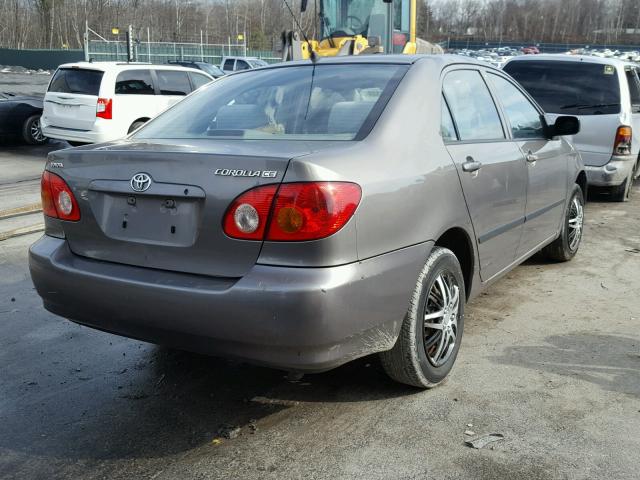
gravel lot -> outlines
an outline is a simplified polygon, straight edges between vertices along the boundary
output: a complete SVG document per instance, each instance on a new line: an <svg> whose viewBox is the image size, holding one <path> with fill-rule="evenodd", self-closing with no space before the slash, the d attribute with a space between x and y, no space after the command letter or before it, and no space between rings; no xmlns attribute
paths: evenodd
<svg viewBox="0 0 640 480"><path fill-rule="evenodd" d="M375 358L365 358L328 373L289 382L281 372L162 348L81 327L45 312L32 286L27 267L27 248L39 235L22 236L0 243L0 479L77 479L188 478L306 479L325 478L383 479L637 479L640 468L640 274L640 186L636 184L634 201L619 205L599 196L587 205L584 243L577 257L568 264L552 264L536 257L510 273L469 305L461 354L448 382L432 391L417 391L388 381ZM16 184L40 174L47 149L0 146L1 183ZM466 429L479 434L500 433L506 438L481 451L464 446Z"/></svg>

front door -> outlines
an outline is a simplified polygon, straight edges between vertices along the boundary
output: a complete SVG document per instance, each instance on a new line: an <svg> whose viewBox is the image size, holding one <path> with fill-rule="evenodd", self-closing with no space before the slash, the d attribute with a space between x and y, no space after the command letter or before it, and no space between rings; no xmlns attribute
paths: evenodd
<svg viewBox="0 0 640 480"><path fill-rule="evenodd" d="M568 155L574 154L566 143L559 139L550 140L546 138L541 118L542 114L514 83L500 75L488 73L489 82L504 112L514 141L519 146L526 161L527 181L527 201L525 215L525 222L521 240L517 255L519 257L528 253L557 234L561 226L566 199L568 180Z"/></svg>
<svg viewBox="0 0 640 480"><path fill-rule="evenodd" d="M523 226L525 210L527 174L524 159L518 145L508 139L495 103L479 70L471 69L461 69L448 72L443 80L443 90L445 101L443 108L443 123L448 122L446 117L450 112L455 128L455 138L446 139L447 148L457 168L475 232L479 255L480 272L482 279L486 281L507 267L515 260Z"/></svg>

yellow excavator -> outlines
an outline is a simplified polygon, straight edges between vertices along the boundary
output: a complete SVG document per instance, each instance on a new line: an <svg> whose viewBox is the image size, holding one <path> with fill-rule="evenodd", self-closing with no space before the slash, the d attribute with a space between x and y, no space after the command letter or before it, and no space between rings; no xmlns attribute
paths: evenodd
<svg viewBox="0 0 640 480"><path fill-rule="evenodd" d="M401 53L405 54L426 53L442 53L442 49L438 46L417 38L416 34L417 0L315 0L313 7L318 23L316 30L320 39L308 39L303 32L290 31L282 33L283 53L282 61L307 59L317 55L321 57L381 53ZM301 0L300 9L301 13L308 10L308 0ZM289 3L284 1L289 9Z"/></svg>

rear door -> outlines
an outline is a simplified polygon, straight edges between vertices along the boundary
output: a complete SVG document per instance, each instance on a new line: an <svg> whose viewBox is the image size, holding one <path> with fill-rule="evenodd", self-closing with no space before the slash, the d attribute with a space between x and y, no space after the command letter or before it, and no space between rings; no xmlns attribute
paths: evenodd
<svg viewBox="0 0 640 480"><path fill-rule="evenodd" d="M96 109L102 80L104 72L99 70L73 67L57 69L50 83L45 97L43 114L47 124L51 126L86 131L91 130L96 120Z"/></svg>
<svg viewBox="0 0 640 480"><path fill-rule="evenodd" d="M475 231L479 254L480 272L482 279L486 281L512 263L515 259L523 227L526 197L527 174L522 153L518 145L509 139L494 101L479 70L473 69L460 69L447 72L443 81L443 92L447 108L443 108L443 124L447 123L447 116L450 112L455 129L455 137L446 142L447 148L456 165Z"/></svg>
<svg viewBox="0 0 640 480"><path fill-rule="evenodd" d="M545 137L541 117L542 113L509 79L489 72L488 77L494 93L502 107L514 141L520 148L526 160L527 182L527 198L524 229L517 256L524 255L557 233L564 210L568 180L568 170L567 155L571 153L560 138L550 140Z"/></svg>
<svg viewBox="0 0 640 480"><path fill-rule="evenodd" d="M115 98L113 106L113 119L122 127L122 135L126 135L135 121L144 118L150 118L156 115L155 89L150 69L133 69L122 71L117 75L115 85Z"/></svg>

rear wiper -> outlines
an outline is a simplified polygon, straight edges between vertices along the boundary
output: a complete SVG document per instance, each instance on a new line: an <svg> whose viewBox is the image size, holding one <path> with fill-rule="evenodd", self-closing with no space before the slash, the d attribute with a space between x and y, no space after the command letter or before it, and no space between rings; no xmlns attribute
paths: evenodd
<svg viewBox="0 0 640 480"><path fill-rule="evenodd" d="M595 108L612 107L621 105L618 103L612 103L610 104L574 104L566 105L559 108L562 109L566 109L573 108L580 109Z"/></svg>

